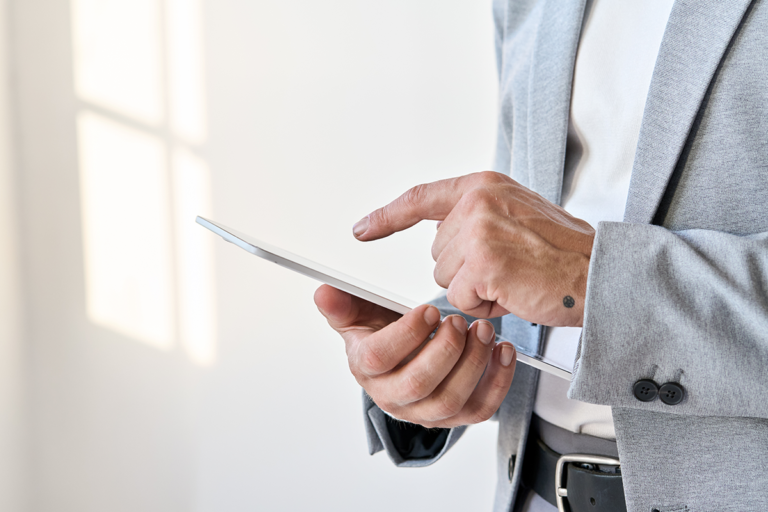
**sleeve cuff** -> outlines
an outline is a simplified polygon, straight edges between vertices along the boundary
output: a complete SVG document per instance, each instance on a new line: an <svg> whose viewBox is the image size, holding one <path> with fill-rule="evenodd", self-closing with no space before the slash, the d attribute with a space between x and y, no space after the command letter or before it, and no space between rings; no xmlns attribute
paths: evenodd
<svg viewBox="0 0 768 512"><path fill-rule="evenodd" d="M390 428L398 428L394 420L378 407L363 390L365 424L369 451L371 455L384 450L395 465L399 467L423 467L431 465L438 460L450 449L466 430L466 426L449 429L443 429L429 430L419 426L403 423L406 427L404 431L407 435L400 439L394 439L390 433ZM408 447L408 451L404 455L401 451L403 447ZM401 450L397 449L400 444Z"/></svg>

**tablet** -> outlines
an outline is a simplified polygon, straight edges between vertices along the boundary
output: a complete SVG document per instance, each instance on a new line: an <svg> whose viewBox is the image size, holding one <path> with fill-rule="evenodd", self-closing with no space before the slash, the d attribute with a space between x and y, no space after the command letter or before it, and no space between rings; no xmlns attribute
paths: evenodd
<svg viewBox="0 0 768 512"><path fill-rule="evenodd" d="M226 241L234 244L250 253L328 285L401 314L406 313L421 304L399 296L350 276L244 234L216 222L198 216L196 222L221 237ZM541 358L522 354L518 349L516 358L520 362L570 381L572 376L571 372ZM510 341L497 334L497 341Z"/></svg>

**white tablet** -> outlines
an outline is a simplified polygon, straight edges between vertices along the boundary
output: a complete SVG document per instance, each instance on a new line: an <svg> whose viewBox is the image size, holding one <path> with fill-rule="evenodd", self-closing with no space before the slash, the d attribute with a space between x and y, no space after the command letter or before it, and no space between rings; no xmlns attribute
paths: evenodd
<svg viewBox="0 0 768 512"><path fill-rule="evenodd" d="M220 236L226 241L234 244L250 253L316 280L401 314L405 314L419 304L367 283L282 249L263 242L215 222L198 216L196 222ZM517 354L517 360L528 365L570 381L572 376L571 372L538 357L533 357L523 354L518 349ZM497 335L497 341L511 341Z"/></svg>

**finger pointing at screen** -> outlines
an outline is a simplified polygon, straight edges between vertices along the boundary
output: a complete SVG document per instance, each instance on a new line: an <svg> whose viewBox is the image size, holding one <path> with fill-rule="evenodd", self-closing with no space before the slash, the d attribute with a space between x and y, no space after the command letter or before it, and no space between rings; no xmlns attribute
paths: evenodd
<svg viewBox="0 0 768 512"><path fill-rule="evenodd" d="M456 307L469 315L488 318L511 313L530 322L552 326L581 326L583 321L584 301L589 263L595 231L587 222L573 217L563 209L504 175L492 172L483 172L421 185L409 190L389 204L371 213L354 226L353 233L359 241L370 241L380 239L413 226L422 220L442 220L432 247L432 256L435 261L434 278L439 285L447 289L448 300Z"/></svg>

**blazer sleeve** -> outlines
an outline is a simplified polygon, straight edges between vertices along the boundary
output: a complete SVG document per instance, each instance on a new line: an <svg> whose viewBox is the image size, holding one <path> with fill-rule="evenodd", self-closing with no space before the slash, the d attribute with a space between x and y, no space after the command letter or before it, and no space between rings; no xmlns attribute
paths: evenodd
<svg viewBox="0 0 768 512"><path fill-rule="evenodd" d="M708 230L671 231L659 226L602 221L598 228L589 269L584 325L569 397L592 403L694 416L768 417L768 233L741 236ZM677 405L668 405L659 399L644 403L634 397L633 386L639 379L651 379L659 385L678 382L684 390L684 400Z"/></svg>

